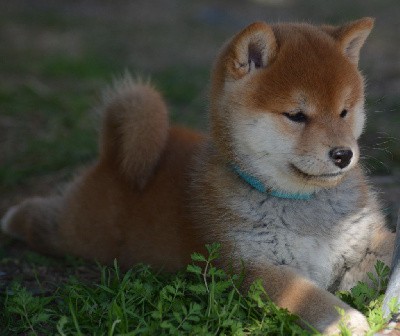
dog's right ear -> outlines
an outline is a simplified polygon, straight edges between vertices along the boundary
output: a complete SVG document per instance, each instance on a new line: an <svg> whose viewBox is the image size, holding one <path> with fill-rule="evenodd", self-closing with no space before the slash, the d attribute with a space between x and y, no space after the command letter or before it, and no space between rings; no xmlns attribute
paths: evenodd
<svg viewBox="0 0 400 336"><path fill-rule="evenodd" d="M255 22L247 27L231 39L224 48L220 58L220 64L225 70L225 79L232 79L236 80L267 66L275 55L277 47L275 37L271 27L265 23L261 22Z"/></svg>

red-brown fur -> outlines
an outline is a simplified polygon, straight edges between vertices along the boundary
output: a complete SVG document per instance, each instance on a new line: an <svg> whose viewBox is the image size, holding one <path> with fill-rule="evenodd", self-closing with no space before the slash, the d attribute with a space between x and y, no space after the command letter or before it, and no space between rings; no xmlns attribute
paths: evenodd
<svg viewBox="0 0 400 336"><path fill-rule="evenodd" d="M179 128L172 128L169 133L168 140L155 172L144 189L133 188L124 177L116 173L117 167L106 161L101 161L87 173L75 187L76 189L67 200L68 209L63 217L67 225L60 225L66 252L71 251L75 254L99 260L104 263L111 263L115 257L123 267L127 267L139 262L143 262L158 266L170 271L183 267L190 259L190 252L203 249L200 239L197 239L187 215L187 204L185 192L188 176L188 165L194 150L202 138L198 134ZM71 231L72 227L78 228Z"/></svg>

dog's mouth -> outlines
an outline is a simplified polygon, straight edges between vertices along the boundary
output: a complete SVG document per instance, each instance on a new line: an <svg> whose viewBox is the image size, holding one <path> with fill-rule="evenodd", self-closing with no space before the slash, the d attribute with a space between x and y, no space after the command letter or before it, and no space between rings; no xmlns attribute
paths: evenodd
<svg viewBox="0 0 400 336"><path fill-rule="evenodd" d="M297 175L303 178L308 179L323 179L325 180L330 179L334 179L343 175L345 173L341 171L335 173L317 174L310 174L305 172L293 164L292 163L289 165L291 170Z"/></svg>

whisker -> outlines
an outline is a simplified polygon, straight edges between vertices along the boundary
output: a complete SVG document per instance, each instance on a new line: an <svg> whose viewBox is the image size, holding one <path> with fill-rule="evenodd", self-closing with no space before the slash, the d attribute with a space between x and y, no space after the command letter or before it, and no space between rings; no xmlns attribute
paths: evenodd
<svg viewBox="0 0 400 336"><path fill-rule="evenodd" d="M371 159L373 160L381 166L385 168L389 171L390 171L390 167L382 161L373 156L369 155L364 155L359 158L363 159L367 159L365 160ZM372 166L372 162L370 161L369 162Z"/></svg>

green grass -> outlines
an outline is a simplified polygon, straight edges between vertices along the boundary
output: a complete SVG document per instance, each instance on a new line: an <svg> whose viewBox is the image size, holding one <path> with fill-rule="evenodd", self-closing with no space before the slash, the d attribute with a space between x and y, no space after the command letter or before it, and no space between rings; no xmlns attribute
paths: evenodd
<svg viewBox="0 0 400 336"><path fill-rule="evenodd" d="M41 75L51 79L51 78L78 79L82 81L107 78L118 70L110 61L97 55L86 54L82 57L74 57L62 55L52 55L47 57L38 64L38 70Z"/></svg>
<svg viewBox="0 0 400 336"><path fill-rule="evenodd" d="M12 284L0 298L0 306L3 311L0 322L1 335L142 335L305 335L317 333L303 330L296 323L298 318L275 306L268 298L259 280L253 283L247 294L240 294L239 289L242 277L238 275L228 275L213 265L218 256L219 246L215 244L207 247L210 254L206 257L196 253L192 255L193 263L189 265L185 271L170 275L155 272L147 266L140 265L124 273L120 271L116 263L113 267L100 267L99 283L86 283L74 278L59 286L54 294L33 295L18 282ZM385 323L380 308L390 269L379 261L376 266L376 275L369 274L373 286L360 283L349 292L337 293L341 298L367 315L372 332L380 329ZM351 335L350 331L343 327L343 335Z"/></svg>
<svg viewBox="0 0 400 336"><path fill-rule="evenodd" d="M13 148L3 154L2 163L0 167L0 184L4 187L11 187L32 176L45 174L87 162L95 156L97 145L97 134L94 119L88 112L90 104L90 99L82 97L80 93L72 92L66 94L56 93L44 94L36 91L27 85L14 90L0 88L0 107L5 111L3 115L14 119L16 132L11 134Z"/></svg>
<svg viewBox="0 0 400 336"><path fill-rule="evenodd" d="M170 110L170 117L172 122L182 124L193 128L204 129L206 125L206 121L204 117L207 109L207 84L210 76L208 68L202 67L184 66L186 67L173 67L155 73L152 77L154 83L165 97Z"/></svg>

